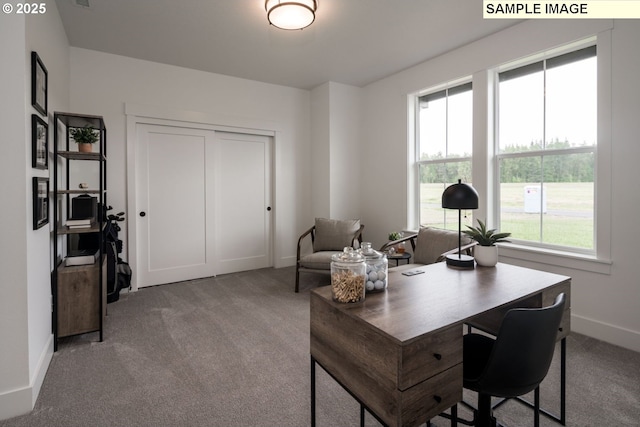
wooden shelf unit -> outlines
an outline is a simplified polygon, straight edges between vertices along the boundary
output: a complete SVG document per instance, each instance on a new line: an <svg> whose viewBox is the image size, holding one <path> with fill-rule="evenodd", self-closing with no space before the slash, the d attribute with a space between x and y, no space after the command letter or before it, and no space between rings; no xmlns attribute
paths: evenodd
<svg viewBox="0 0 640 427"><path fill-rule="evenodd" d="M54 112L54 138L53 221L56 240L54 247L54 270L52 276L54 350L57 350L58 338L93 332L99 332L99 340L103 341L104 322L106 311L107 270L104 249L103 232L106 222L104 211L107 202L106 145L106 128L102 117L69 113ZM93 195L97 200L97 216L89 228L71 228L65 225L65 221L71 214L71 197L86 194ZM70 188L70 163L75 162L87 162L96 162L97 167L92 167L98 175L98 188L84 189ZM73 243L84 237L95 243L99 256L93 264L75 266L65 266L64 259L72 249ZM94 145L96 151L88 153L70 150L75 144L69 132L73 128L80 128L90 126L100 133L99 141Z"/></svg>

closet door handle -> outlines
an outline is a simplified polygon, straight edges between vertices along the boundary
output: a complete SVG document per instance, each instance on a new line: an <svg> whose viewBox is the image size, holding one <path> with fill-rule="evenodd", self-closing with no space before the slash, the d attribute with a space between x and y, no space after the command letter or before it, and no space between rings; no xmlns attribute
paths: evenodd
<svg viewBox="0 0 640 427"><path fill-rule="evenodd" d="M144 217L146 216L146 212L142 211L139 213L140 217Z"/></svg>
<svg viewBox="0 0 640 427"><path fill-rule="evenodd" d="M268 208L267 206L267 211L271 211L272 208L269 206Z"/></svg>

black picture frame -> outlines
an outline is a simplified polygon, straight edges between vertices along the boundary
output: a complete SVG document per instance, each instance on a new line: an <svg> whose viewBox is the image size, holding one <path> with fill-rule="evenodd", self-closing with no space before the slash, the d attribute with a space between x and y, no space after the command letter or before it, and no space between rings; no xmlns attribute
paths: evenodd
<svg viewBox="0 0 640 427"><path fill-rule="evenodd" d="M39 116L34 114L32 117L32 168L47 170L48 168L48 126L46 122L42 120Z"/></svg>
<svg viewBox="0 0 640 427"><path fill-rule="evenodd" d="M46 116L48 111L47 109L48 93L48 72L42 61L36 52L32 50L31 59L32 83L31 87L32 91L32 104L35 109L43 115Z"/></svg>
<svg viewBox="0 0 640 427"><path fill-rule="evenodd" d="M49 178L41 177L33 177L33 229L36 230L42 227L49 222Z"/></svg>

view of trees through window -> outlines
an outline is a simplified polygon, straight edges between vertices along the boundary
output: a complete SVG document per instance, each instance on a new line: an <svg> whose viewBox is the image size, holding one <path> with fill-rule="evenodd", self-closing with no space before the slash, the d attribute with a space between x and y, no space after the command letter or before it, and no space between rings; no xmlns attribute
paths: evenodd
<svg viewBox="0 0 640 427"><path fill-rule="evenodd" d="M594 248L594 211L595 151L597 135L596 65L595 46L593 46L504 72L499 75L498 100L498 149L497 162L499 181L499 225L502 230L511 232L514 239L590 250Z"/></svg>

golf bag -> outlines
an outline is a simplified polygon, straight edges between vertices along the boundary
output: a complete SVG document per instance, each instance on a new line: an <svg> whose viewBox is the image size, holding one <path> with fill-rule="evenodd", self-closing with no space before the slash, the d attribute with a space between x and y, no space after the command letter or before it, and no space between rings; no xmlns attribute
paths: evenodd
<svg viewBox="0 0 640 427"><path fill-rule="evenodd" d="M122 253L123 242L118 237L118 233L121 229L117 222L124 221L124 211L114 215L105 215L107 219L103 237L107 259L107 303L118 301L121 290L125 288L130 289L131 283L132 271L128 263L122 260L118 254Z"/></svg>
<svg viewBox="0 0 640 427"><path fill-rule="evenodd" d="M105 225L102 237L103 245L103 251L107 258L106 268L107 270L107 304L118 300L121 289L130 288L131 284L132 271L128 263L122 260L119 256L123 248L123 242L118 237L118 233L121 229L118 223L124 221L124 211L114 215L107 212L113 208L110 206L102 209L103 220L105 221ZM79 235L78 249L83 250L97 251L100 246L98 233L87 233Z"/></svg>

